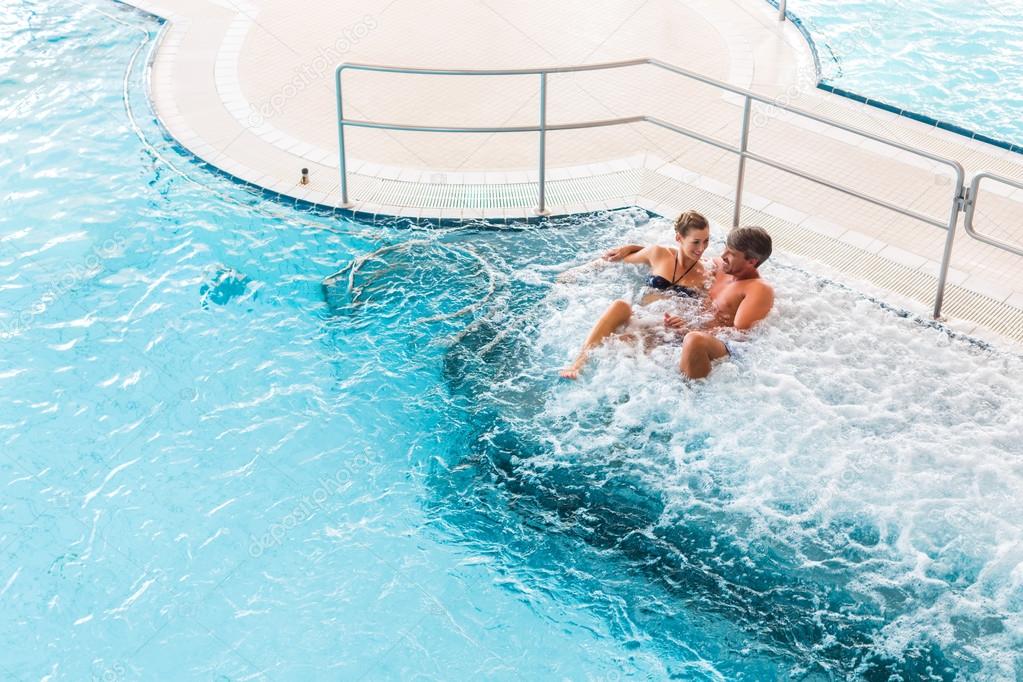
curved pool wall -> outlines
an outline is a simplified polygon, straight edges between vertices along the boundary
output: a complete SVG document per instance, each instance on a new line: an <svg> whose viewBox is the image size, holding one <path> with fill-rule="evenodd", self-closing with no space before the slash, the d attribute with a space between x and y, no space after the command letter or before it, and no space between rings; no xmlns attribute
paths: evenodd
<svg viewBox="0 0 1023 682"><path fill-rule="evenodd" d="M411 224L417 221L412 218L406 218L345 208L309 201L273 190L246 180L198 156L178 141L154 112L147 108L145 114L153 116L153 123L158 129L161 140L165 147L186 158L205 172L225 178L268 200L303 211L313 212L322 217L344 217L370 224ZM159 26L148 38L144 56L140 52L132 56L134 60L146 63L147 75L169 25L166 19L136 6L127 0L110 0L129 12L136 12ZM547 220L547 216L529 216L520 218L489 218L486 223L540 223ZM464 223L463 218L441 218L429 219L431 224L447 227L456 227ZM137 127L133 110L129 103L127 111L132 126ZM141 86L149 97L151 84L146 80Z"/></svg>
<svg viewBox="0 0 1023 682"><path fill-rule="evenodd" d="M414 220L343 208L309 201L275 191L244 179L196 155L177 140L150 108L145 113L151 116L164 146L172 150L209 174L219 176L239 185L264 199L323 217L346 217L364 223L411 224ZM127 0L110 0L130 12L135 12L158 25L156 32L148 37L144 60L146 64L147 75L168 27L167 19L135 6ZM440 226L453 227L464 222L457 218L435 218L429 222ZM538 216L534 218L498 220L490 222L541 222L546 218ZM132 126L137 127L134 112L129 102L127 112ZM141 86L147 94L147 103L151 86L147 79ZM141 62L143 58L137 53L134 58Z"/></svg>
<svg viewBox="0 0 1023 682"><path fill-rule="evenodd" d="M1015 153L1023 153L1023 145L1020 141L1023 136L1023 131L1016 137L1016 141L993 134L988 134L978 131L975 125L964 125L908 108L903 107L826 82L823 71L821 54L818 45L819 38L814 37L813 30L792 8L786 7L786 17L802 34L808 46L814 61L818 89L931 126ZM767 0L768 4L778 10L779 0ZM834 59L838 61L842 59L842 54L833 54ZM1023 16L1019 20L1023 29ZM1019 56L1023 59L1023 53Z"/></svg>

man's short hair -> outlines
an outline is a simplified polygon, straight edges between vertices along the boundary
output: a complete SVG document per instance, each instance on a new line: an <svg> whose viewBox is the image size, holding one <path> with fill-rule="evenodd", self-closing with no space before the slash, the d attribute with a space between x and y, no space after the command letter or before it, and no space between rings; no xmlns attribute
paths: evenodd
<svg viewBox="0 0 1023 682"><path fill-rule="evenodd" d="M758 267L768 259L772 252L772 239L764 228L756 226L737 227L730 231L727 238L727 247L740 252L748 259L756 260Z"/></svg>

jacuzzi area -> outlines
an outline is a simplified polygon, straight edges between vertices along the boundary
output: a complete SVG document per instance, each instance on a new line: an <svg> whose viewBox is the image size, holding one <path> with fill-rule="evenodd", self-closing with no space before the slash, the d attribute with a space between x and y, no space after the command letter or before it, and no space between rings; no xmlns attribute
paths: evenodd
<svg viewBox="0 0 1023 682"><path fill-rule="evenodd" d="M679 348L668 344L643 352L617 340L597 349L577 383L557 376L608 302L640 296L642 271L630 264L578 269L616 244L670 241L673 201L706 212L713 222L711 253L720 253L732 213L731 188L673 170L704 162L697 148L651 169L649 157L591 175L627 177L622 204L542 218L533 215L527 177L440 167L427 186L522 185L522 216L393 215L339 211L301 192L338 195L338 178L312 167L312 189L298 187L297 164L281 165L293 184L284 191L192 146L158 110L159 46L175 39L167 24L126 6L100 0L76 6L33 0L0 12L4 212L0 213L0 604L0 671L6 679L365 679L1002 680L1020 675L1023 643L1023 470L1021 357L1010 328L932 319L926 264L881 261L893 253L768 199L768 176L751 175L743 222L763 219L782 245L763 270L777 290L776 307L741 356L719 363L707 381L687 382L676 371ZM963 308L991 297L956 269L1011 256L960 234L945 303ZM556 207L599 184L552 165L550 197ZM925 224L914 234L940 255L944 234ZM379 163L377 185L414 182ZM991 196L984 229L1002 229L991 220L1009 194ZM370 14L381 32L401 21L390 11ZM375 187L354 167L353 198ZM302 92L333 101L328 78ZM285 31L249 8L237 15ZM1008 294L988 305L994 313L1013 306ZM351 31L351 50L372 41ZM930 210L924 190L913 210Z"/></svg>

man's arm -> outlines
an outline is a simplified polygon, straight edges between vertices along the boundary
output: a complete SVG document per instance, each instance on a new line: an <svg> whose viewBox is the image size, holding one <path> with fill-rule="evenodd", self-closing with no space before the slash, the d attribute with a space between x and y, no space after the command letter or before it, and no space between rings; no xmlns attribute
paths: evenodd
<svg viewBox="0 0 1023 682"><path fill-rule="evenodd" d="M608 251L603 255L604 260L615 262L618 261L635 264L650 263L652 257L658 248L654 245L644 247L640 245L631 244L625 245Z"/></svg>
<svg viewBox="0 0 1023 682"><path fill-rule="evenodd" d="M774 295L773 289L767 283L760 286L751 287L744 297L736 311L733 324L736 329L747 330L766 317L773 305Z"/></svg>

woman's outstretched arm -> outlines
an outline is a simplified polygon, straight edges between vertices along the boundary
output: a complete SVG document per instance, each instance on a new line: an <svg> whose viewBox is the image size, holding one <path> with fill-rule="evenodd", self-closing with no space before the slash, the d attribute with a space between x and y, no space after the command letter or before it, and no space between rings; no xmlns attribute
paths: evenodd
<svg viewBox="0 0 1023 682"><path fill-rule="evenodd" d="M645 263L650 264L652 257L658 247L654 245L645 246L634 244L630 244L611 249L604 254L603 259L607 261L616 262L620 261L628 263L641 264Z"/></svg>
<svg viewBox="0 0 1023 682"><path fill-rule="evenodd" d="M629 244L609 250L600 258L572 268L561 273L556 280L560 282L567 282L571 281L581 274L610 262L623 262L633 264L651 264L652 259L658 247L653 245L645 247L641 245Z"/></svg>

